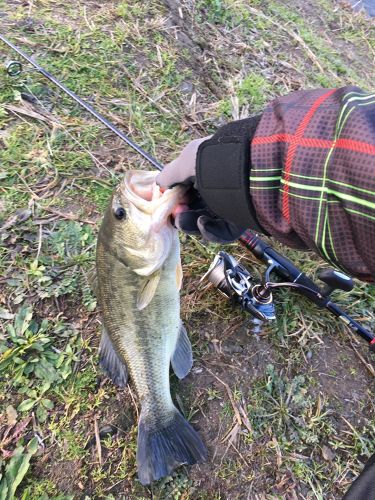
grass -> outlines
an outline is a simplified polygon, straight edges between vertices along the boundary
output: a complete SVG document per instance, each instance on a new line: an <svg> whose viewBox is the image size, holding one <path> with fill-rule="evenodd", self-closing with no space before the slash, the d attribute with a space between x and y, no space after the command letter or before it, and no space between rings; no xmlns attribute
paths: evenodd
<svg viewBox="0 0 375 500"><path fill-rule="evenodd" d="M374 449L375 413L370 388L372 363L366 349L331 317L292 293L277 292L277 321L255 337L248 317L225 302L215 291L198 283L219 247L181 236L184 277L181 313L190 333L196 362L191 375L181 383L172 378L172 395L205 439L211 455L208 462L198 467L185 468L145 489L136 479L136 396L127 389L119 392L97 369L97 355L100 327L95 298L90 290L90 273L95 259L95 239L105 205L120 176L129 168L149 169L149 165L38 74L27 69L15 79L0 71L0 222L0 318L0 476L10 472L13 455L24 464L15 495L27 499L115 498L200 499L242 498L249 493L284 499L293 489L300 498L336 498L342 495ZM373 78L374 35L370 23L362 17L333 7L325 0L304 3L216 0L181 2L181 11L168 1L77 2L35 1L26 7L16 2L0 0L4 32L73 90L87 100L162 162L168 162L188 140L211 133L226 121L260 111L272 97L302 88L354 84L366 87ZM351 294L337 293L335 299L362 323L373 326L374 290L359 282ZM312 277L322 265L318 258L274 245ZM236 244L226 249L242 260L259 279L261 267ZM95 437L96 424L101 434L101 462ZM2 60L16 56L1 46Z"/></svg>

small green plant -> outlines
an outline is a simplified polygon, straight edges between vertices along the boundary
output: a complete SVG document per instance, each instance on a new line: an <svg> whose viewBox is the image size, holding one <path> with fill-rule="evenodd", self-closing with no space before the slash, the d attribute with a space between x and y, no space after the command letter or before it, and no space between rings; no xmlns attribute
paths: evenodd
<svg viewBox="0 0 375 500"><path fill-rule="evenodd" d="M59 320L53 325L46 318L39 322L33 318L33 311L31 306L22 306L16 315L13 324L7 324L7 336L0 340L0 372L20 394L27 396L18 406L18 411L27 412L36 406L36 414L40 422L46 421L48 410L53 410L54 404L46 395L52 387L62 383L72 373L72 365L77 359L74 343L76 336L75 330L67 328L66 324ZM65 344L61 349L60 343ZM56 338L61 341L56 343Z"/></svg>
<svg viewBox="0 0 375 500"><path fill-rule="evenodd" d="M241 105L245 103L250 103L252 109L258 109L266 102L267 95L270 91L270 86L266 79L259 74L251 73L246 76L246 78L242 82L239 88L238 93Z"/></svg>
<svg viewBox="0 0 375 500"><path fill-rule="evenodd" d="M75 359L71 345L67 345L64 352L53 346L54 338L49 335L51 328L50 322L44 318L39 324L33 317L32 306L22 306L14 319L14 323L7 326L8 339L1 341L0 346L1 359L0 364L0 374L12 363L12 382L15 386L29 381L28 386L33 385L36 379L53 383L66 379L70 373L70 365ZM65 339L68 335L65 324L57 322L54 326L53 333L57 334L62 333Z"/></svg>
<svg viewBox="0 0 375 500"><path fill-rule="evenodd" d="M202 0L198 2L197 8L203 11L207 20L212 23L217 24L221 24L227 22L228 20L232 20L232 14L225 4L225 1L221 0Z"/></svg>
<svg viewBox="0 0 375 500"><path fill-rule="evenodd" d="M38 448L38 443L37 438L33 438L28 444L26 448L23 446L18 446L14 452L10 460L6 463L0 459L0 500L12 500L16 498L15 494L18 487L29 469L31 457L35 454Z"/></svg>
<svg viewBox="0 0 375 500"><path fill-rule="evenodd" d="M35 476L32 480L28 479L27 484L23 490L22 496L22 500L36 500L34 499L43 500L73 500L75 495L69 495L59 494L58 490L56 486L52 481L48 480L41 480Z"/></svg>
<svg viewBox="0 0 375 500"><path fill-rule="evenodd" d="M273 365L268 365L264 385L257 386L252 393L253 404L248 405L249 417L257 436L261 436L267 429L272 428L274 432L278 432L287 437L289 441L302 442L306 445L318 443L322 438L330 433L329 412L321 411L322 401L315 402L308 392L306 386L306 377L298 375L289 380L277 373Z"/></svg>

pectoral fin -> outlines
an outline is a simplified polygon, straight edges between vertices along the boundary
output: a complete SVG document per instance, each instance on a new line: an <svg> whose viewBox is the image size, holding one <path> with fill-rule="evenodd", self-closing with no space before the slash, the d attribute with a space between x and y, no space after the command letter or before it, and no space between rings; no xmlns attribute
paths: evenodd
<svg viewBox="0 0 375 500"><path fill-rule="evenodd" d="M104 327L103 328L102 336L101 338L99 350L99 365L106 375L112 380L114 384L120 387L124 387L127 383L128 379L128 372L127 367L125 363L119 356L115 350L111 341Z"/></svg>
<svg viewBox="0 0 375 500"><path fill-rule="evenodd" d="M146 277L140 290L137 299L137 309L140 310L144 309L151 301L155 294L160 278L160 271L155 271L150 277Z"/></svg>
<svg viewBox="0 0 375 500"><path fill-rule="evenodd" d="M181 260L180 260L177 265L176 270L176 281L178 290L181 290L183 277L183 273L181 264Z"/></svg>
<svg viewBox="0 0 375 500"><path fill-rule="evenodd" d="M186 329L181 322L178 339L176 345L175 351L172 357L171 362L173 370L176 375L179 379L183 379L189 372L193 364L193 360L192 349L190 341Z"/></svg>

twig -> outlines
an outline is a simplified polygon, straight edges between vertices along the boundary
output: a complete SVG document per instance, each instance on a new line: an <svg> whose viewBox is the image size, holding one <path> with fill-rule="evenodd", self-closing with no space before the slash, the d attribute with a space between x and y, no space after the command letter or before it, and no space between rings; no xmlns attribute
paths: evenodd
<svg viewBox="0 0 375 500"><path fill-rule="evenodd" d="M31 15L34 4L33 0L29 0L28 4L29 2L28 16L31 17Z"/></svg>
<svg viewBox="0 0 375 500"><path fill-rule="evenodd" d="M350 338L350 342L353 349L357 356L361 361L364 365L370 374L374 377L375 377L375 370L373 366L372 366L367 362L356 348L352 340L351 335Z"/></svg>
<svg viewBox="0 0 375 500"><path fill-rule="evenodd" d="M171 111L158 103L148 95L148 93L137 83L133 80L132 76L125 66L120 67L129 80L129 82L133 88L137 91L144 97L152 103L159 111L168 115L171 115L172 113Z"/></svg>
<svg viewBox="0 0 375 500"><path fill-rule="evenodd" d="M84 19L87 25L91 32L92 31L95 29L95 24L92 22L90 22L87 16L87 13L86 6L83 6L83 13Z"/></svg>
<svg viewBox="0 0 375 500"><path fill-rule="evenodd" d="M324 74L324 70L319 61L317 57L306 43L299 34L292 30L293 29L288 29L282 26L282 25L260 11L252 7L248 6L248 10L252 13L264 19L265 19L273 25L277 27L287 33L299 43L307 53L312 61L319 69Z"/></svg>
<svg viewBox="0 0 375 500"><path fill-rule="evenodd" d="M215 463L215 461L218 449L218 447L216 444L214 452L212 456L212 463ZM221 432L223 426L223 422L224 421L220 420L220 426L217 435L219 436ZM217 440L216 441L217 443Z"/></svg>
<svg viewBox="0 0 375 500"><path fill-rule="evenodd" d="M97 177L88 175L77 175L66 173L61 173L62 178L63 177L70 178L74 178L75 182L77 180L91 180L92 182L100 185L107 188L113 189L113 185L110 183L102 179L98 179Z"/></svg>
<svg viewBox="0 0 375 500"><path fill-rule="evenodd" d="M243 424L244 424L248 431L252 433L253 431L251 424L245 411L243 407L240 404L239 409L242 419Z"/></svg>
<svg viewBox="0 0 375 500"><path fill-rule="evenodd" d="M221 443L223 443L229 440L230 445L231 444L236 440L239 430L240 432L241 426L238 422L236 422L233 428L228 431L221 441Z"/></svg>
<svg viewBox="0 0 375 500"><path fill-rule="evenodd" d="M39 200L42 198L34 192L29 186L24 179L18 172L17 175L18 177L25 186L32 196L34 200L35 199Z"/></svg>
<svg viewBox="0 0 375 500"><path fill-rule="evenodd" d="M240 413L236 404L231 390L229 386L212 372L209 368L206 367L206 370L217 380L224 386L226 390L232 406L238 423L241 427L242 425L242 419Z"/></svg>
<svg viewBox="0 0 375 500"><path fill-rule="evenodd" d="M59 122L52 116L53 117L47 117L33 110L31 106L27 104L25 104L21 107L8 104L4 106L4 108L12 112L18 116L18 113L22 114L31 118L33 118L37 120L42 121L52 126L52 122L57 123Z"/></svg>
<svg viewBox="0 0 375 500"><path fill-rule="evenodd" d="M38 247L36 256L36 260L38 260L40 254L42 243L42 224L40 224L39 227Z"/></svg>
<svg viewBox="0 0 375 500"><path fill-rule="evenodd" d="M99 430L97 418L95 415L94 420L94 430L95 434L96 446L98 457L99 464L101 467L102 463L102 453L100 437L99 432Z"/></svg>
<svg viewBox="0 0 375 500"><path fill-rule="evenodd" d="M246 460L242 454L237 448L232 441L231 443L230 441L230 444L234 449L243 461L249 468L250 466L250 465L247 460Z"/></svg>
<svg viewBox="0 0 375 500"><path fill-rule="evenodd" d="M71 214L66 214L59 211L51 208L49 207L44 207L38 204L38 208L51 213L65 219L84 223L92 225L95 225L95 222L91 221L87 219L82 219Z"/></svg>

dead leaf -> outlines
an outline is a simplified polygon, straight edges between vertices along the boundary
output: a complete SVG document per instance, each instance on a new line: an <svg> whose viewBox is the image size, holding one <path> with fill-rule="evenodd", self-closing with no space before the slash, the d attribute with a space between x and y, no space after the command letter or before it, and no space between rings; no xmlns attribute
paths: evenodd
<svg viewBox="0 0 375 500"><path fill-rule="evenodd" d="M4 108L5 109L12 112L16 114L20 114L45 122L51 126L54 124L58 123L58 120L50 113L43 111L43 114L35 110L33 105L29 101L22 100L22 106L17 106L9 104L5 105Z"/></svg>
<svg viewBox="0 0 375 500"><path fill-rule="evenodd" d="M15 408L11 405L10 405L6 407L7 423L10 426L15 425L17 422L17 412Z"/></svg>
<svg viewBox="0 0 375 500"><path fill-rule="evenodd" d="M23 208L25 209L19 209L14 212L4 223L0 228L0 232L4 232L6 230L19 223L21 223L28 219L31 215L31 210L27 208Z"/></svg>
<svg viewBox="0 0 375 500"><path fill-rule="evenodd" d="M2 307L0 307L0 319L3 319L8 320L13 319L15 315L9 311L9 310Z"/></svg>
<svg viewBox="0 0 375 500"><path fill-rule="evenodd" d="M328 446L324 445L322 447L322 455L324 459L328 461L332 461L335 458L336 454L335 452L331 450Z"/></svg>

